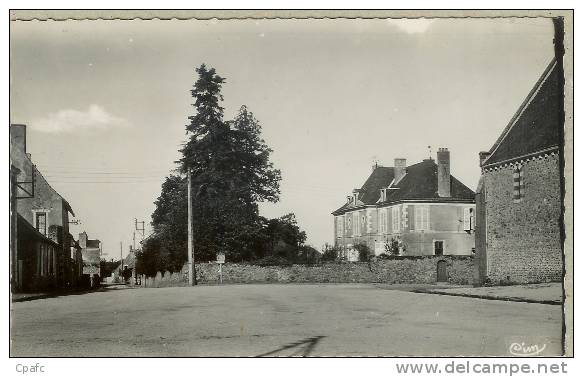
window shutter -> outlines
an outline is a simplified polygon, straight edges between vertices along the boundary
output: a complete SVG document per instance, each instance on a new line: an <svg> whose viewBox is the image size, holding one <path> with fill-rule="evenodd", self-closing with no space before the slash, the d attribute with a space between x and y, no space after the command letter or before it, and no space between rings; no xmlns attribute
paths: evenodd
<svg viewBox="0 0 583 377"><path fill-rule="evenodd" d="M463 210L463 228L466 232L467 231L471 230L471 225L470 208L468 207L464 207Z"/></svg>

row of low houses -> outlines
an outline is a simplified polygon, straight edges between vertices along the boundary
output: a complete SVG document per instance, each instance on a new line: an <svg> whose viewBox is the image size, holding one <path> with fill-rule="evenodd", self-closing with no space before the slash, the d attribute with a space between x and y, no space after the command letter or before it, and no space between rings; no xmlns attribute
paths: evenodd
<svg viewBox="0 0 583 377"><path fill-rule="evenodd" d="M86 233L81 233L76 241L69 231L70 220L75 214L69 202L53 188L33 163L31 154L27 150L27 131L25 125L11 124L10 129L10 240L11 286L13 292L32 291L44 291L54 289L74 287L91 284L94 274L99 275L99 253L94 250L100 251L100 244L98 240L87 240Z"/></svg>
<svg viewBox="0 0 583 377"><path fill-rule="evenodd" d="M430 158L408 166L404 158L396 158L392 167L375 165L370 176L361 187L352 191L343 205L333 212L335 245L347 260L358 260L357 245L365 245L377 255L392 251L399 256L432 256L455 255L474 256L474 284L498 284L502 283L560 281L563 277L561 155L563 116L563 79L562 64L554 59L550 64L495 143L488 152L480 152L476 169L481 169L481 176L476 193L450 174L450 152L445 148L438 149L436 161Z"/></svg>

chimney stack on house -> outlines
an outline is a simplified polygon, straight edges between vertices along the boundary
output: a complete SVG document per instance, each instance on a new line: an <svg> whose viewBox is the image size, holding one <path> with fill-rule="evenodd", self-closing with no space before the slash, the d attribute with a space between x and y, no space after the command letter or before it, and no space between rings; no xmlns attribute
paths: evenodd
<svg viewBox="0 0 583 377"><path fill-rule="evenodd" d="M78 242L80 247L82 248L86 248L87 246L87 233L85 232L81 232L83 233L79 233L79 238Z"/></svg>
<svg viewBox="0 0 583 377"><path fill-rule="evenodd" d="M479 152L479 155L480 167L482 167L485 161L491 154L490 152L482 151L483 152Z"/></svg>
<svg viewBox="0 0 583 377"><path fill-rule="evenodd" d="M437 154L437 158L438 192L438 197L451 197L451 187L450 164L450 151L446 148L439 148Z"/></svg>
<svg viewBox="0 0 583 377"><path fill-rule="evenodd" d="M398 183L406 174L406 159L402 158L395 158L394 161L394 184Z"/></svg>
<svg viewBox="0 0 583 377"><path fill-rule="evenodd" d="M10 124L10 141L11 145L20 148L26 154L26 125L18 124Z"/></svg>
<svg viewBox="0 0 583 377"><path fill-rule="evenodd" d="M377 162L376 162L372 165L372 169L373 173L378 167L383 167L383 165L382 165Z"/></svg>

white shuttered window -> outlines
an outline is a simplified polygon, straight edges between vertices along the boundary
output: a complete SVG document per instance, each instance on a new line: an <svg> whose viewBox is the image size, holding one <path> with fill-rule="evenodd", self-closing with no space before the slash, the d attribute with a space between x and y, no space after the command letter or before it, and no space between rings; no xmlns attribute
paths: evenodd
<svg viewBox="0 0 583 377"><path fill-rule="evenodd" d="M391 216L392 220L392 232L394 233L399 231L400 229L400 213L399 208L400 207L396 206L392 208L392 212Z"/></svg>
<svg viewBox="0 0 583 377"><path fill-rule="evenodd" d="M418 230L429 230L429 207L425 206L416 206L415 209L415 229Z"/></svg>

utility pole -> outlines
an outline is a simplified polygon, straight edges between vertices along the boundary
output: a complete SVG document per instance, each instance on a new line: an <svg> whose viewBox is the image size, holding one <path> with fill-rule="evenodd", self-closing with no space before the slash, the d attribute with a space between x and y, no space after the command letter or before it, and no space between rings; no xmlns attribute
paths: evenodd
<svg viewBox="0 0 583 377"><path fill-rule="evenodd" d="M124 242L120 241L120 276L123 269L123 243Z"/></svg>
<svg viewBox="0 0 583 377"><path fill-rule="evenodd" d="M133 237L133 247L135 250L135 232L138 231L141 235L141 236L142 243L145 237L145 221L137 221L136 217L134 220L135 222L135 227ZM141 227L138 227L139 224L141 224Z"/></svg>
<svg viewBox="0 0 583 377"><path fill-rule="evenodd" d="M188 278L189 286L197 285L196 276L194 263L193 246L193 235L192 212L192 191L191 172L190 167L187 171L187 178L188 212L188 252Z"/></svg>

